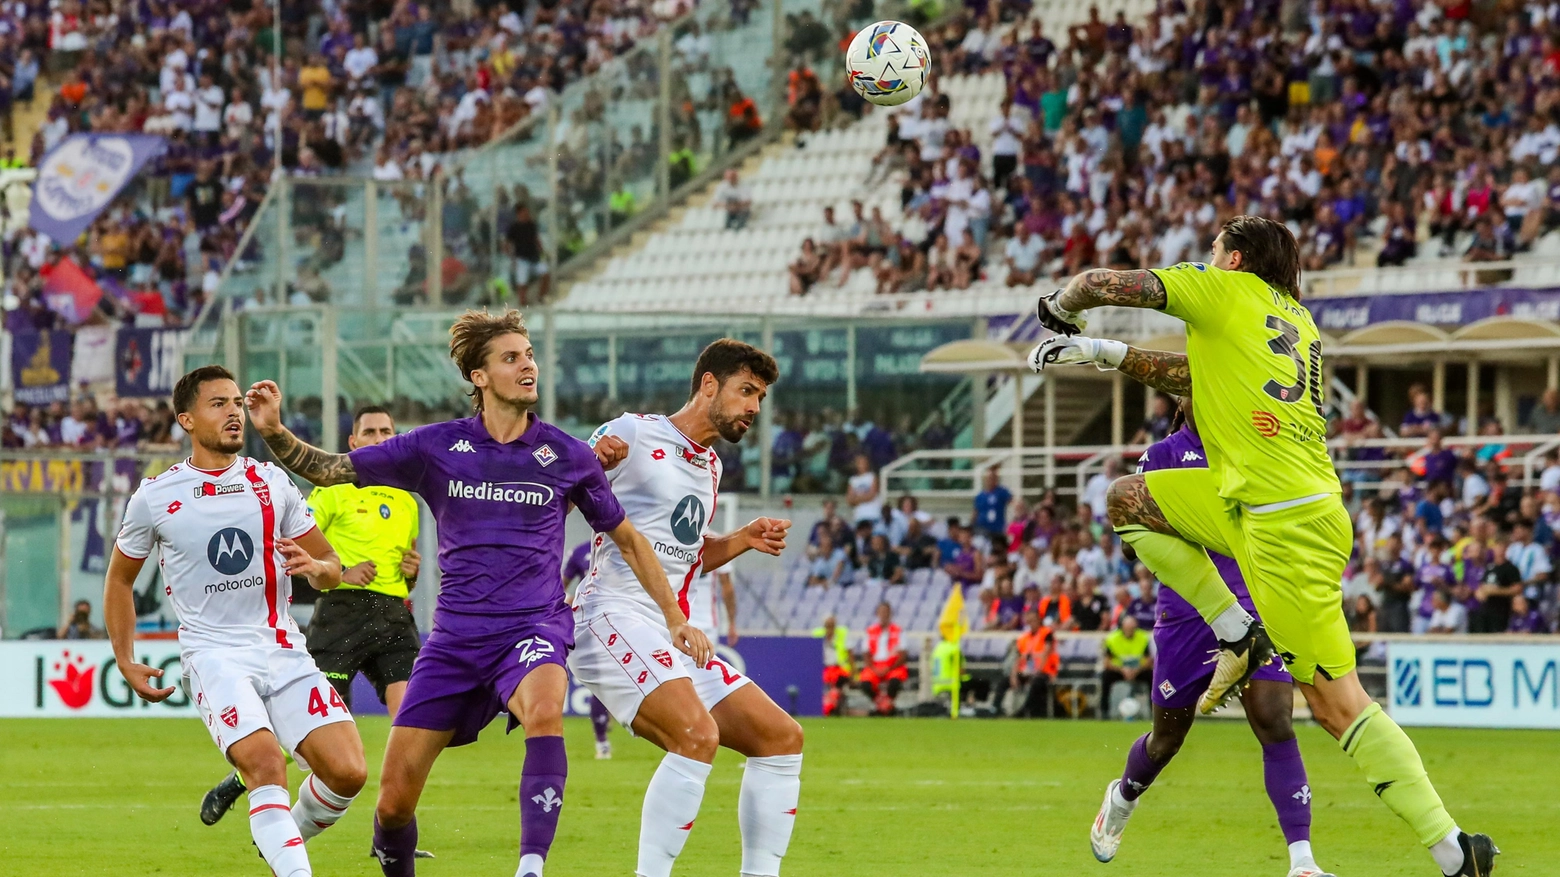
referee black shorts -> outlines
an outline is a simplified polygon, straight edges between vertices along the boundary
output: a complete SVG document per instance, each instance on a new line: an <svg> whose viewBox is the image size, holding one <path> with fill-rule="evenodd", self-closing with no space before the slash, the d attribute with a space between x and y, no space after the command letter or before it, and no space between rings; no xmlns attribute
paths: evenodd
<svg viewBox="0 0 1560 877"><path fill-rule="evenodd" d="M352 679L361 671L373 685L381 702L386 702L386 689L390 684L408 681L420 644L415 621L401 599L372 591L350 589L329 591L319 598L307 635L307 645L317 664L350 708Z"/></svg>

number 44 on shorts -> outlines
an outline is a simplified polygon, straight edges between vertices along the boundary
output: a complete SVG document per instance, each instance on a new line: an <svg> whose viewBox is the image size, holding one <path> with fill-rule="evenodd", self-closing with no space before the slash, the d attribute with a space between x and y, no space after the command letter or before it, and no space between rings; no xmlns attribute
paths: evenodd
<svg viewBox="0 0 1560 877"><path fill-rule="evenodd" d="M322 696L322 691L319 687L310 691L307 710L309 714L321 717L327 716L329 708L335 708L345 711L347 708L334 687L328 687L328 708L326 698Z"/></svg>

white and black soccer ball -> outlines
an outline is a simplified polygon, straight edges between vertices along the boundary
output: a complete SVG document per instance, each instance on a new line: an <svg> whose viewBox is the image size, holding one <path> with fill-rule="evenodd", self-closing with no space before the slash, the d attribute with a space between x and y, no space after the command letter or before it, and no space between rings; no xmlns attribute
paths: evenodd
<svg viewBox="0 0 1560 877"><path fill-rule="evenodd" d="M930 60L926 40L910 25L896 21L881 21L866 27L855 36L847 49L846 64L852 87L868 102L882 106L897 106L910 100L920 93L926 82Z"/></svg>

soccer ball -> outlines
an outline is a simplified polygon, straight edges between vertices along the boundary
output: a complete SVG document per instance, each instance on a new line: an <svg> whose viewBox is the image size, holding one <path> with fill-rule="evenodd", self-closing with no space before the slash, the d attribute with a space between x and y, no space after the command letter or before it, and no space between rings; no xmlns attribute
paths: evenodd
<svg viewBox="0 0 1560 877"><path fill-rule="evenodd" d="M881 21L868 26L856 35L847 49L846 64L852 86L868 102L882 106L895 106L905 103L919 94L924 86L929 66L929 56L924 38L911 25L895 21Z"/></svg>

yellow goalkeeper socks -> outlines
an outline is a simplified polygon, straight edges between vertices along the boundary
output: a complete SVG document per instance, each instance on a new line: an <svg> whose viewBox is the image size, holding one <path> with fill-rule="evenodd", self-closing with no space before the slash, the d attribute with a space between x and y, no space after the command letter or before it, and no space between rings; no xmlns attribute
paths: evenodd
<svg viewBox="0 0 1560 877"><path fill-rule="evenodd" d="M1155 576L1196 608L1205 621L1211 624L1236 603L1235 597L1223 580L1203 547L1181 538L1151 531L1137 524L1117 528L1118 535L1133 548L1139 558ZM1229 636L1222 639L1232 640L1237 637Z"/></svg>
<svg viewBox="0 0 1560 877"><path fill-rule="evenodd" d="M1413 830L1422 845L1431 847L1446 838L1456 827L1429 779L1417 750L1407 735L1376 703L1371 703L1343 734L1339 742L1344 751L1355 760L1378 797Z"/></svg>

